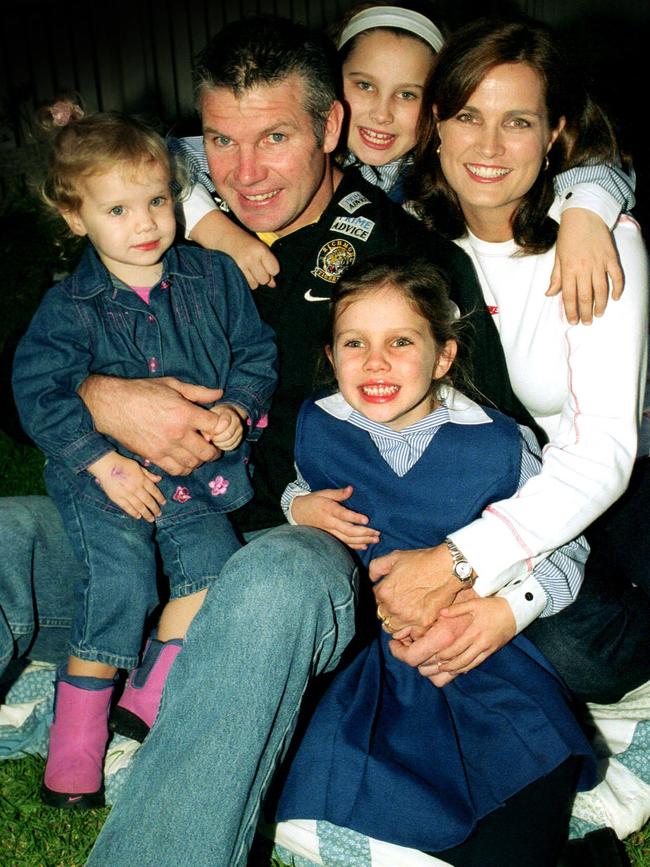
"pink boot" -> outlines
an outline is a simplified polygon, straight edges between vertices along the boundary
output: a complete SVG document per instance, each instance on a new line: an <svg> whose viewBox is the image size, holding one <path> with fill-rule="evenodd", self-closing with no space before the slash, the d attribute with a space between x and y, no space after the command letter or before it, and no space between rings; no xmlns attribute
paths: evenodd
<svg viewBox="0 0 650 867"><path fill-rule="evenodd" d="M62 808L90 808L104 805L103 763L108 737L108 717L113 688L112 679L105 689L89 690L57 680L54 720L50 728L49 752L41 792L42 801L50 806Z"/></svg>
<svg viewBox="0 0 650 867"><path fill-rule="evenodd" d="M141 742L145 739L157 716L164 686L171 667L182 647L182 641L178 639L162 642L152 639L147 644L140 666L131 672L122 696L116 706L110 721L110 726L113 731Z"/></svg>

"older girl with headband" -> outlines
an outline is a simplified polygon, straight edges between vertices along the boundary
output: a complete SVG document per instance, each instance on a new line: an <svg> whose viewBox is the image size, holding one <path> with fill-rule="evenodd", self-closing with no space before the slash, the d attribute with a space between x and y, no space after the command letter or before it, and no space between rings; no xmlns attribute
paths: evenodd
<svg viewBox="0 0 650 867"><path fill-rule="evenodd" d="M240 544L226 514L253 496L247 470L248 438L267 409L275 386L275 348L271 330L260 321L240 272L226 256L174 244L176 226L171 188L173 167L163 139L138 120L114 113L84 115L64 100L52 108L53 146L43 195L50 208L65 221L73 234L89 240L78 268L45 296L16 352L13 391L24 428L46 455L45 483L59 510L83 574L75 591L76 611L67 661L57 673L55 708L42 793L45 803L62 808L88 808L103 804L103 759L108 737L107 723L117 668L132 671L118 706L122 731L141 741L156 717L165 680L210 583ZM92 373L129 378L171 376L224 391L213 407L214 429L205 435L225 453L217 463L207 463L183 477L172 477L96 430L76 388ZM145 623L158 605L157 558L161 558L169 585L169 599L139 667Z"/></svg>
<svg viewBox="0 0 650 867"><path fill-rule="evenodd" d="M348 108L348 133L340 160L347 170L358 168L366 180L381 187L394 201L404 201L404 184L411 168L424 87L443 43L442 33L428 17L405 7L375 4L353 12L343 25L336 41L342 63L344 99ZM556 266L549 278L549 294L555 294L562 289L569 318L591 320L595 304L596 315L603 312L607 303L609 274L615 299L622 291L623 277L608 229L615 224L621 209L635 204L628 177L614 165L589 165L575 168L555 179L558 191L564 194ZM273 286L280 267L270 246L235 225L217 208L213 197L219 195L212 184L201 138L170 141L170 146L181 154L190 167L195 188L183 205L187 237L208 248L225 250L236 260L252 288L264 283Z"/></svg>
<svg viewBox="0 0 650 867"><path fill-rule="evenodd" d="M440 30L426 17L418 12L395 6L370 6L349 17L336 40L342 67L344 96L348 111L347 139L341 164L357 166L364 178L384 190L391 199L401 203L404 199L403 180L411 168L424 87L444 40Z"/></svg>

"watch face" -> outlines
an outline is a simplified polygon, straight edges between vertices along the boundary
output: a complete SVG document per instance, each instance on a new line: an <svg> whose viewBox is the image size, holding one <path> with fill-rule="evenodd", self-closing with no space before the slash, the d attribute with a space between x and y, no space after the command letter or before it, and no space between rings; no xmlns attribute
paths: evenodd
<svg viewBox="0 0 650 867"><path fill-rule="evenodd" d="M468 581L471 577L473 571L472 567L470 563L466 561L461 561L455 565L454 571L457 577L462 581Z"/></svg>

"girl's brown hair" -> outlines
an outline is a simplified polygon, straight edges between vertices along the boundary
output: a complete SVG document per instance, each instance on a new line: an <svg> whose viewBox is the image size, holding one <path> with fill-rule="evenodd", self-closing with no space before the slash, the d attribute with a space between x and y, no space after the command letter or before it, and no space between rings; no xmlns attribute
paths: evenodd
<svg viewBox="0 0 650 867"><path fill-rule="evenodd" d="M437 347L443 347L450 339L458 343L458 352L452 367L444 378L436 381L437 385L453 383L463 390L473 390L469 381L469 361L461 338L465 322L460 316L458 308L449 296L449 282L439 269L424 259L412 259L396 255L375 256L347 269L333 289L324 342L326 346L333 346L337 315L343 306L359 298L386 288L396 289L427 322L432 336Z"/></svg>

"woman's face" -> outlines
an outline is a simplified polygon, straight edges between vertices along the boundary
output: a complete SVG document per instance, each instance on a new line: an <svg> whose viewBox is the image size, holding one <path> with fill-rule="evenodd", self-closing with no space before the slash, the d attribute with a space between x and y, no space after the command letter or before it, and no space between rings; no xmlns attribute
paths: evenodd
<svg viewBox="0 0 650 867"><path fill-rule="evenodd" d="M457 194L469 228L479 237L488 241L503 241L512 238L511 219L520 201L536 180L546 155L564 125L564 118L556 129L550 129L541 80L535 71L525 63L509 63L493 67L468 99L467 104L451 118L439 122L437 126L441 142L440 157L442 170L448 182Z"/></svg>
<svg viewBox="0 0 650 867"><path fill-rule="evenodd" d="M348 147L362 163L379 167L403 156L414 147L424 85L433 64L434 52L419 39L378 29L359 36L343 65L344 96L350 112Z"/></svg>

